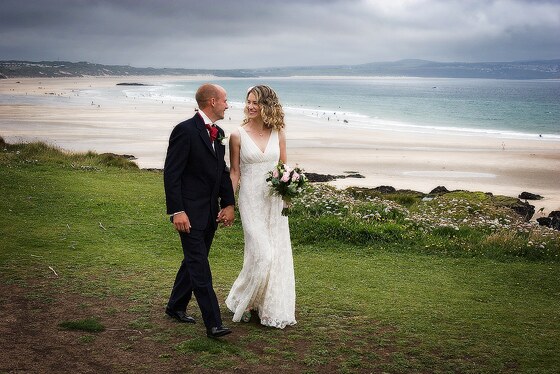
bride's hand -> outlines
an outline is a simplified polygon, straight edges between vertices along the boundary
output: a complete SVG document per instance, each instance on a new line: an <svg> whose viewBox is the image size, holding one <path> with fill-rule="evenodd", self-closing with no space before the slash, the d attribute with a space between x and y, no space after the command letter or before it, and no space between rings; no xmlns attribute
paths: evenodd
<svg viewBox="0 0 560 374"><path fill-rule="evenodd" d="M228 227L233 225L235 218L234 208L233 205L231 205L224 208L219 211L218 216L216 220L217 222L221 222L224 226Z"/></svg>

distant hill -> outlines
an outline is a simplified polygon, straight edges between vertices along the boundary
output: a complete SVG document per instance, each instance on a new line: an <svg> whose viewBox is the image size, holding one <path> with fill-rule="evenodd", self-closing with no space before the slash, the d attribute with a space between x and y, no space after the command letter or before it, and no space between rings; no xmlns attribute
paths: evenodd
<svg viewBox="0 0 560 374"><path fill-rule="evenodd" d="M398 76L421 77L476 78L509 79L560 79L560 59L552 60L504 62L483 62L473 63L457 62L447 63L411 59L392 62L378 62L356 65L307 66L249 69L192 69L170 68L140 68L124 65L104 65L85 62L45 61L38 62L24 61L0 61L0 78L35 77L69 77L92 76L124 76L191 75L212 75L221 77L296 76Z"/></svg>
<svg viewBox="0 0 560 374"><path fill-rule="evenodd" d="M343 76L393 76L426 77L473 78L514 79L560 79L560 59L541 61L493 62L467 63L461 62L445 63L422 60L409 59L392 62L379 62L357 65L321 66L265 69L243 70L244 74L253 74L263 76L272 76L325 75L330 76L334 75Z"/></svg>
<svg viewBox="0 0 560 374"><path fill-rule="evenodd" d="M174 68L139 68L126 65L105 65L86 62L46 61L35 62L29 61L12 61L0 61L0 75L6 78L29 77L70 77L93 76L147 76L170 75L210 75L236 77L236 70L231 70L186 69Z"/></svg>

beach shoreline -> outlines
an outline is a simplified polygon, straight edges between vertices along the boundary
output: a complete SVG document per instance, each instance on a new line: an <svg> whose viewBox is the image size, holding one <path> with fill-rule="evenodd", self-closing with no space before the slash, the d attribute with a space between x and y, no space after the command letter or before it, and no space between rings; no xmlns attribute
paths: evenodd
<svg viewBox="0 0 560 374"><path fill-rule="evenodd" d="M427 193L437 186L444 186L450 190L458 189L484 192L515 197L525 191L543 196L544 200L528 201L539 211L533 218L545 216L551 211L560 209L560 142L541 139L521 139L481 134L457 134L450 132L407 132L402 130L357 128L288 111L286 115L289 164L297 164L311 173L341 175L355 171L365 177L339 179L329 183L340 188L351 186L374 187L385 185ZM16 78L0 80L1 109L0 114L0 135L8 142L44 141L70 151L81 152L91 151L134 155L140 168L162 168L169 135L174 125L194 115L195 106L192 99L181 102L136 98L119 95L112 97L84 95L84 91L92 91L116 87L117 83L137 83L151 85L183 80L217 79L210 76L133 76L110 77L57 78ZM228 134L236 130L243 118L242 108L232 107L226 113L226 118L218 123Z"/></svg>

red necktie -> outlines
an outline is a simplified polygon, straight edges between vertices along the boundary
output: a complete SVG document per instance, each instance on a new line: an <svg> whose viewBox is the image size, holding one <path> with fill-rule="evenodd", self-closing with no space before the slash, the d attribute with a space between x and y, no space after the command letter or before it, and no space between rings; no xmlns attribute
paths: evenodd
<svg viewBox="0 0 560 374"><path fill-rule="evenodd" d="M215 125L205 124L206 128L208 129L211 141L212 143L216 139L218 134L218 130L216 126Z"/></svg>

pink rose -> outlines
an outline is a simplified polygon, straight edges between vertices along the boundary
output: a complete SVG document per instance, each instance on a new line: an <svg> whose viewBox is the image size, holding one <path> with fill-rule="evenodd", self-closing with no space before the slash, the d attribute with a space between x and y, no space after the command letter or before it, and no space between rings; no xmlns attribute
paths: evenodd
<svg viewBox="0 0 560 374"><path fill-rule="evenodd" d="M300 177L300 175L296 172L294 171L293 175L292 176L292 181L297 182L295 181L299 181Z"/></svg>
<svg viewBox="0 0 560 374"><path fill-rule="evenodd" d="M279 174L278 170L276 169L274 169L272 173L273 178L278 178Z"/></svg>
<svg viewBox="0 0 560 374"><path fill-rule="evenodd" d="M288 172L284 172L281 178L281 181L284 182L288 182L290 179L290 173Z"/></svg>

